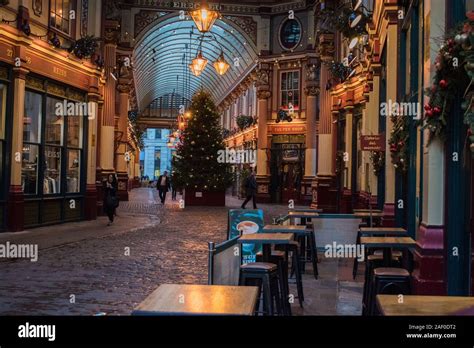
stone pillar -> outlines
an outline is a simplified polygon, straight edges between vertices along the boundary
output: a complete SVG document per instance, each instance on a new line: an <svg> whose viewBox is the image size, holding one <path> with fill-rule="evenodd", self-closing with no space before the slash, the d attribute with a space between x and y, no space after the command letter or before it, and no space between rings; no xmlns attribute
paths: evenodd
<svg viewBox="0 0 474 348"><path fill-rule="evenodd" d="M268 99L270 96L270 91L260 91L258 94L257 114L258 116L258 137L257 168L257 176L267 176L268 174L267 153L266 155L267 147L267 131Z"/></svg>
<svg viewBox="0 0 474 348"><path fill-rule="evenodd" d="M114 141L115 119L116 81L112 75L115 71L116 63L116 58L117 24L114 22L106 22L106 34L104 51L105 69L104 101L102 123L100 129L100 135L101 139L100 144L100 163L102 171L102 178L104 178L107 174L115 172L114 165L114 149L115 145Z"/></svg>
<svg viewBox="0 0 474 348"><path fill-rule="evenodd" d="M29 71L21 67L14 69L14 82L13 87L14 89L12 133L11 138L12 143L11 152L11 165L9 193L8 192L6 222L8 231L15 232L24 230L24 197L21 179L22 163L23 141L23 135L24 115L26 75Z"/></svg>
<svg viewBox="0 0 474 348"><path fill-rule="evenodd" d="M115 155L115 160L119 189L118 191L120 200L124 201L128 201L128 183L129 179L128 174L128 167L129 163L126 161L125 154L128 150L128 119L129 103L130 81L126 79L120 79L118 87L120 104L118 125L119 143Z"/></svg>
<svg viewBox="0 0 474 348"><path fill-rule="evenodd" d="M302 183L302 187L304 188L303 200L307 202L312 202L312 185L317 173L317 136L318 138L317 130L318 104L318 98L320 93L319 80L319 60L313 58L309 58L306 67L305 96L306 94L306 113L305 158L305 171Z"/></svg>
<svg viewBox="0 0 474 348"><path fill-rule="evenodd" d="M343 157L343 171L342 175L344 182L344 186L342 190L340 203L341 205L341 213L352 213L353 207L353 200L352 191L353 185L356 185L356 183L352 182L352 165L354 160L352 151L353 141L357 141L357 139L353 139L353 106L348 106L344 109L346 110L345 117L345 147Z"/></svg>
<svg viewBox="0 0 474 348"><path fill-rule="evenodd" d="M96 209L97 201L96 174L97 166L97 138L98 132L97 127L99 120L98 114L100 95L97 88L90 88L88 96L88 102L93 103L96 117L88 119L88 133L87 164L87 178L84 211L86 221L87 220L95 220L97 217L97 207Z"/></svg>
<svg viewBox="0 0 474 348"><path fill-rule="evenodd" d="M331 91L325 88L331 77L328 68L325 64L320 64L320 86L324 87L320 89L319 102L319 128L317 148L317 176L312 183L312 190L313 194L312 201L312 207L321 209L325 212L335 213L338 211L337 204L337 192L335 170L333 163L336 156L336 141L336 131L336 125L333 121ZM321 34L318 39L319 45L318 45L320 57L322 61L328 62L332 61L334 52L334 39L333 34Z"/></svg>
<svg viewBox="0 0 474 348"><path fill-rule="evenodd" d="M388 143L393 126L393 122L389 116L385 119L386 125L386 151L385 182L385 196L383 224L385 226L394 226L395 208L395 168L391 159L390 147ZM396 53L398 49L398 26L390 21L387 30L387 40L385 48L387 52L386 68L387 74L387 101L397 102L397 70L398 62Z"/></svg>
<svg viewBox="0 0 474 348"><path fill-rule="evenodd" d="M270 202L270 196L268 164L267 152L268 150L267 129L267 125L269 106L269 99L271 96L270 85L271 68L269 64L261 63L256 75L257 99L258 136L257 147L257 178L258 188L257 197L259 202Z"/></svg>
<svg viewBox="0 0 474 348"><path fill-rule="evenodd" d="M445 225L445 198L446 157L444 143L438 139L434 139L428 146L427 142L428 134L425 130L423 153L423 176L421 180L423 187L423 202L422 221L417 236L417 244L414 254L414 268L412 275L413 293L417 295L447 295L447 290L445 280ZM436 43L433 39L444 35L444 30L446 4L431 1L425 4L424 16L431 16L431 26L424 31L426 36L428 32L430 36L429 42ZM438 47L432 47L428 50L430 57L424 57L424 78L423 85L426 87L430 86L434 72L431 64L436 58ZM425 98L423 105L429 101Z"/></svg>

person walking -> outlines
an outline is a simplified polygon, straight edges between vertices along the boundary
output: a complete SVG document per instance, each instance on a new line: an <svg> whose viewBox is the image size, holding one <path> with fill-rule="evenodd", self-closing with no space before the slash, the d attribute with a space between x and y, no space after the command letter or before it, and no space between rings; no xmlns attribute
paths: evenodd
<svg viewBox="0 0 474 348"><path fill-rule="evenodd" d="M242 209L246 209L245 207L248 202L252 199L253 205L253 209L257 209L256 200L257 183L256 180L255 173L253 170L246 179L245 183L246 197L246 198L241 207Z"/></svg>
<svg viewBox="0 0 474 348"><path fill-rule="evenodd" d="M162 204L165 204L166 196L166 195L170 188L170 180L168 176L168 172L166 171L165 170L164 174L159 177L157 183L157 188L159 191L159 196Z"/></svg>
<svg viewBox="0 0 474 348"><path fill-rule="evenodd" d="M104 183L104 211L109 219L107 226L110 226L114 221L115 211L119 203L118 196L117 197L118 184L115 175L109 174L106 181Z"/></svg>

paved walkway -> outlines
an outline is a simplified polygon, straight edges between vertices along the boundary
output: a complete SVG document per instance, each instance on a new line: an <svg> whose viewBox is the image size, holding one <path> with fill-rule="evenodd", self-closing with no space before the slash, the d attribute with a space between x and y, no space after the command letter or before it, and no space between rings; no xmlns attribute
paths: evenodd
<svg viewBox="0 0 474 348"><path fill-rule="evenodd" d="M0 243L39 244L39 258L37 262L26 260L0 260L0 315L93 315L99 313L110 315L127 315L161 283L207 283L207 241L222 242L226 237L228 207L238 207L242 203L231 196L227 198L227 207L187 207L184 211L178 208L178 202L172 202L169 194L165 207L159 204L156 190L141 188L131 192L130 202L121 202L116 221L112 227L106 227L107 218L101 217L95 221L72 223L35 229L19 233L0 234ZM355 283L351 278L352 259L322 259L320 265L320 280L314 280L309 267L304 278L306 303L304 310L294 307L294 315L358 315L360 311L362 276ZM271 223L271 217L288 211L286 206L270 205L260 205L264 209L266 222Z"/></svg>

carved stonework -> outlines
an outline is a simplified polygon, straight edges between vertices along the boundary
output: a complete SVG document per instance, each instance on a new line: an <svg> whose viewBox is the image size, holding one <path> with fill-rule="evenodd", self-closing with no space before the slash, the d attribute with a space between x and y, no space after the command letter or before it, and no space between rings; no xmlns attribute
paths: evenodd
<svg viewBox="0 0 474 348"><path fill-rule="evenodd" d="M131 87L131 81L127 79L120 79L118 84L117 85L117 90L121 93L130 93Z"/></svg>
<svg viewBox="0 0 474 348"><path fill-rule="evenodd" d="M257 98L260 99L267 99L271 97L271 92L268 90L261 90L257 91Z"/></svg>
<svg viewBox="0 0 474 348"><path fill-rule="evenodd" d="M224 16L224 18L232 22L241 28L252 40L255 45L257 41L257 22L256 22L251 18L253 17L235 16Z"/></svg>
<svg viewBox="0 0 474 348"><path fill-rule="evenodd" d="M117 43L119 39L120 32L119 31L119 26L118 22L114 21L107 21L106 23L104 35L104 39L106 43Z"/></svg>
<svg viewBox="0 0 474 348"><path fill-rule="evenodd" d="M135 24L134 33L135 37L136 37L149 25L158 19L158 18L167 14L166 12L161 12L150 10L141 10L140 12L135 15Z"/></svg>
<svg viewBox="0 0 474 348"><path fill-rule="evenodd" d="M120 19L121 13L120 14L119 2L115 0L106 0L105 8L106 18L106 19L110 20L113 19L117 20Z"/></svg>
<svg viewBox="0 0 474 348"><path fill-rule="evenodd" d="M316 96L320 94L320 90L319 86L309 86L305 88L305 94L308 96Z"/></svg>
<svg viewBox="0 0 474 348"><path fill-rule="evenodd" d="M319 51L320 59L323 61L332 61L334 58L335 49L334 40L334 34L330 33L320 33L319 36Z"/></svg>
<svg viewBox="0 0 474 348"><path fill-rule="evenodd" d="M89 2L89 0L82 0L81 15L81 34L83 37L87 35L88 23Z"/></svg>
<svg viewBox="0 0 474 348"><path fill-rule="evenodd" d="M43 1L41 0L32 0L32 5L33 11L36 16L41 16L43 7L42 4Z"/></svg>
<svg viewBox="0 0 474 348"><path fill-rule="evenodd" d="M306 81L309 82L315 82L319 80L318 67L316 64L311 64L309 65L308 65L306 73Z"/></svg>

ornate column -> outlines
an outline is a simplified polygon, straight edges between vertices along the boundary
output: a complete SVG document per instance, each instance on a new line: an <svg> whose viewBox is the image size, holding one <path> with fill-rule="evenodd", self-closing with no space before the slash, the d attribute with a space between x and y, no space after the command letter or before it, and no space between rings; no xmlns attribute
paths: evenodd
<svg viewBox="0 0 474 348"><path fill-rule="evenodd" d="M7 204L7 214L6 222L8 231L15 232L24 230L24 197L21 179L23 144L23 131L24 119L26 75L30 72L22 67L14 68L14 82L13 87L14 89L12 131L11 139L12 143L11 148L11 162L10 183ZM37 168L38 172L41 169Z"/></svg>
<svg viewBox="0 0 474 348"><path fill-rule="evenodd" d="M337 213L337 190L335 176L335 169L333 164L335 156L336 125L333 121L332 106L332 100L330 90L324 88L320 90L319 101L319 127L318 138L317 175L315 179L312 183L312 190L313 194L311 207L322 209L326 212ZM321 34L319 38L319 54L321 61L326 62L332 61L334 53L334 39L333 34ZM321 64L320 69L320 85L326 86L331 77L326 64Z"/></svg>
<svg viewBox="0 0 474 348"><path fill-rule="evenodd" d="M306 144L305 155L305 171L302 184L304 188L304 199L311 201L312 195L311 185L317 174L317 122L316 122L318 115L318 97L320 93L319 78L319 61L314 58L310 58L307 63L306 70L305 92L306 98L306 131L305 140Z"/></svg>
<svg viewBox="0 0 474 348"><path fill-rule="evenodd" d="M101 179L103 179L109 174L115 172L114 165L114 143L115 115L116 81L112 75L115 71L116 61L116 53L118 33L117 28L117 23L114 21L106 21L105 38L104 54L105 66L105 75L104 98L103 114L102 121L100 128L100 155Z"/></svg>
<svg viewBox="0 0 474 348"><path fill-rule="evenodd" d="M120 200L128 201L128 183L129 179L128 174L128 167L129 163L127 162L125 157L128 150L128 122L129 100L129 96L131 83L129 69L123 65L120 70L120 76L117 88L119 92L119 100L120 104L119 113L117 134L116 138L118 142L116 147L115 158L116 168L118 180L118 191Z"/></svg>
<svg viewBox="0 0 474 348"><path fill-rule="evenodd" d="M88 120L88 133L87 164L87 176L86 191L84 208L85 220L95 220L97 217L97 190L96 186L97 154L97 141L99 117L98 116L100 96L98 87L90 87L88 95L88 102L94 104L95 116L94 118Z"/></svg>
<svg viewBox="0 0 474 348"><path fill-rule="evenodd" d="M270 84L270 80L271 68L269 64L265 63L261 63L256 75L256 80L255 84L257 88L257 106L258 128L257 155L257 178L258 188L257 197L260 202L268 202L270 201L268 163L267 153L268 149L267 130L267 125L269 104L269 98L271 97Z"/></svg>
<svg viewBox="0 0 474 348"><path fill-rule="evenodd" d="M398 20L396 6L394 10L386 11L385 14L388 20L387 33L385 48L387 55L386 63L387 79L386 96L387 102L397 102L397 80L398 55L395 53L398 52L398 42L399 38L398 33ZM383 224L385 226L394 226L395 212L395 168L391 159L390 147L388 143L390 136L389 136L393 128L393 123L390 117L386 117L386 146L385 187L385 196Z"/></svg>
<svg viewBox="0 0 474 348"><path fill-rule="evenodd" d="M423 148L423 168L421 182L423 186L422 207L422 220L417 236L417 244L414 254L414 261L415 265L412 275L413 293L417 295L446 295L447 291L446 284L446 263L445 259L446 255L445 247L446 239L445 215L446 209L445 205L446 195L446 160L452 157L446 155L444 142L436 138L429 144L427 143L428 135L426 130L424 137L425 141ZM436 45L438 41L432 39L444 36L444 29L446 4L443 2L434 4L432 0L430 4L425 4L423 16L431 16L431 26L424 31L424 35L429 34L429 38L424 39ZM434 70L430 64L425 64L423 87L431 86ZM435 61L438 47L431 47L424 52L429 52L429 56L424 56L423 61L428 63ZM428 102L428 98L424 99L422 106Z"/></svg>

